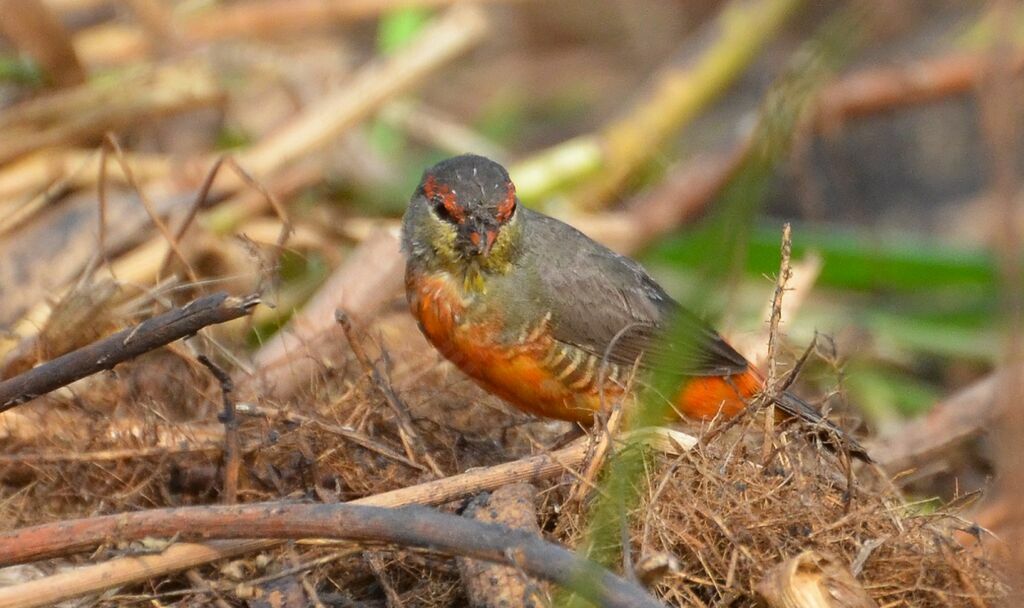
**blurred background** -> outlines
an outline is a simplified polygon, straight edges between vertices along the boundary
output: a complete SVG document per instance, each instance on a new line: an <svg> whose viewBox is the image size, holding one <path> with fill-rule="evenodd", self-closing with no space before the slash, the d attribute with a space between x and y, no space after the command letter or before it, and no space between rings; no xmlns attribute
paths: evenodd
<svg viewBox="0 0 1024 608"><path fill-rule="evenodd" d="M984 528L1010 535L1024 462L1017 448L1017 366L1021 291L1019 182L1023 12L1017 3L927 0L863 2L775 0L494 0L472 3L437 0L0 0L0 378L88 342L152 308L214 290L261 293L271 304L225 340L258 371L288 350L280 331L298 313L310 346L339 304L388 344L401 379L403 354L426 348L402 316L401 261L394 244L398 221L425 167L447 156L474 151L506 164L525 204L563 218L607 245L639 258L674 296L709 318L750 356L763 356L767 313L778 271L782 225L791 222L794 272L782 326L789 364L809 348L814 351L798 377L802 392L864 435L880 463L920 510L969 501L968 517ZM6 438L31 445L7 420ZM406 370L404 387L415 392L417 372ZM154 388L140 380L130 390L144 392Z"/></svg>

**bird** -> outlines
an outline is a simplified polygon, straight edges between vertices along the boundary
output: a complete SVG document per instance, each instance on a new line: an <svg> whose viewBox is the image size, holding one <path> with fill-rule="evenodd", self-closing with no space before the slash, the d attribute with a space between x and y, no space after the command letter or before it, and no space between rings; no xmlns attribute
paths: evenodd
<svg viewBox="0 0 1024 608"><path fill-rule="evenodd" d="M505 167L483 156L464 154L441 161L425 171L403 216L401 246L406 260L405 287L410 310L427 340L447 359L486 390L529 414L587 424L602 407L625 394L633 372L667 371L687 380L674 401L674 409L690 419L732 418L747 408L753 397L764 390L764 377L705 321L676 302L638 262L610 250L568 224L522 205ZM788 391L774 397L777 414L817 424L827 444L865 461L871 461L861 444L823 417L818 410ZM692 345L677 348L665 336L671 323L681 324Z"/></svg>

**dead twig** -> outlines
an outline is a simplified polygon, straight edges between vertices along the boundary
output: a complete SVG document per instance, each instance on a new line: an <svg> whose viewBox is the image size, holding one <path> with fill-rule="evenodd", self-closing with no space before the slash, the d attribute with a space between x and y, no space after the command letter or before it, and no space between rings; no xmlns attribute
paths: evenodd
<svg viewBox="0 0 1024 608"><path fill-rule="evenodd" d="M384 592L385 594L387 608L402 608L403 604L401 597L395 589L385 571L385 565L380 552L376 552L366 551L363 556Z"/></svg>
<svg viewBox="0 0 1024 608"><path fill-rule="evenodd" d="M204 297L145 321L138 325L66 354L0 383L0 412L30 400L98 372L111 369L118 364L182 338L190 336L206 326L221 323L247 315L260 300L254 296L239 298L220 293Z"/></svg>
<svg viewBox="0 0 1024 608"><path fill-rule="evenodd" d="M331 434L337 435L362 447L422 472L428 472L428 469L416 462L409 459L369 436L350 427L330 423L294 412L276 412L250 404L246 404L242 412L247 415L280 416L284 417L287 421L300 424L311 424Z"/></svg>
<svg viewBox="0 0 1024 608"><path fill-rule="evenodd" d="M283 539L318 537L361 542L383 542L426 549L520 567L530 575L557 583L602 606L657 607L662 606L640 587L534 534L497 525L482 523L424 508L412 507L393 509L347 504L301 504L265 503L259 504L161 509L58 522L0 534L0 564L9 565L88 550L112 538L124 541L153 536L171 537L248 538L255 536Z"/></svg>
<svg viewBox="0 0 1024 608"><path fill-rule="evenodd" d="M764 387L767 409L764 422L764 428L765 440L762 447L762 462L767 465L773 451L772 446L772 439L774 435L774 427L775 413L774 403L780 392L778 388L779 380L777 359L778 355L779 331L779 326L781 322L783 297L792 274L790 263L792 244L791 226L788 222L783 225L780 259L780 267L772 300L771 311L769 318L769 327L767 357L767 376Z"/></svg>
<svg viewBox="0 0 1024 608"><path fill-rule="evenodd" d="M816 128L827 133L837 131L848 120L929 102L974 90L981 80L990 61L985 55L957 53L893 66L867 68L849 74L824 88L817 102ZM1018 53L1007 60L1010 74L1019 74L1024 67L1024 54Z"/></svg>
<svg viewBox="0 0 1024 608"><path fill-rule="evenodd" d="M279 248L283 247L294 228L284 207L273 192L247 172L231 155L221 155L216 159L204 178L203 182L192 204L169 242L176 244L182 239L202 208L206 205L211 195L214 182L222 167L226 166L231 169L239 179L262 197L262 201L272 209L281 222L281 229L275 244ZM169 250L158 270L157 276L161 276L166 270L170 263L173 250Z"/></svg>
<svg viewBox="0 0 1024 608"><path fill-rule="evenodd" d="M225 437L223 458L225 470L224 475L223 498L224 504L234 504L237 499L238 478L241 465L239 443L239 427L234 400L231 395L234 389L234 385L229 375L205 355L198 355L198 361L204 365L216 379L220 385L223 402L223 410L219 417L224 426Z"/></svg>
<svg viewBox="0 0 1024 608"><path fill-rule="evenodd" d="M99 234L100 253L105 253L106 209L106 171L108 155L108 150L112 151L129 185L136 193L148 216L166 242L169 249L183 264L190 280L194 283L200 282L198 276L179 246L181 235L173 235L160 215L135 178L124 152L116 136L109 132L104 135L103 147L101 147L100 174L98 182L99 216L100 229ZM166 262L161 267L161 272L166 266Z"/></svg>

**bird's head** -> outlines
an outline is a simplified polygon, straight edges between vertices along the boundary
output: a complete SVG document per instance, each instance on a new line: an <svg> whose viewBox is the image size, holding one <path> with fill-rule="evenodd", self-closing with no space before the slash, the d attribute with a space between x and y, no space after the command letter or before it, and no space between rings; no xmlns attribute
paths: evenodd
<svg viewBox="0 0 1024 608"><path fill-rule="evenodd" d="M517 195L507 171L498 163L477 155L462 155L442 161L427 170L412 198L403 221L403 246L407 255L434 262L449 271L500 273L506 272L515 254L520 227Z"/></svg>

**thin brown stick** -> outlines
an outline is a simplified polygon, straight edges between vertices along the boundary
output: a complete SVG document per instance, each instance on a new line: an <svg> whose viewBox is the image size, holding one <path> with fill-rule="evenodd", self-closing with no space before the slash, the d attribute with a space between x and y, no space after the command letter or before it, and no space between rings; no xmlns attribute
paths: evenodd
<svg viewBox="0 0 1024 608"><path fill-rule="evenodd" d="M197 570L191 569L186 572L186 576L191 584L203 593L214 594L212 601L217 608L232 608L221 596L219 592L207 581L201 575Z"/></svg>
<svg viewBox="0 0 1024 608"><path fill-rule="evenodd" d="M209 325L221 323L247 315L260 300L256 297L237 298L221 293L200 298L186 305L145 321L138 325L66 354L0 383L0 412L20 404L98 372L111 369L118 364L192 334Z"/></svg>
<svg viewBox="0 0 1024 608"><path fill-rule="evenodd" d="M223 166L228 166L243 183L262 196L262 202L271 208L281 221L281 229L275 244L278 248L283 247L294 228L284 207L272 191L251 175L230 155L220 155L207 172L203 182L188 211L174 235L175 242L180 241L197 216L200 209L204 207L210 197L215 180ZM170 250L163 261L157 274L158 277L165 272L170 262Z"/></svg>
<svg viewBox="0 0 1024 608"><path fill-rule="evenodd" d="M234 504L237 500L237 490L241 458L239 446L239 423L236 415L235 404L232 394L234 386L229 374L204 355L199 355L198 359L218 381L222 393L223 411L219 417L224 426L225 437L223 458L224 468L223 503L228 504Z"/></svg>
<svg viewBox="0 0 1024 608"><path fill-rule="evenodd" d="M289 422L301 424L312 424L327 432L344 438L364 448L423 472L429 472L427 468L409 459L369 436L348 427L330 423L294 412L277 412L247 403L244 407L243 413L250 415L260 415L269 417L276 416L282 416Z"/></svg>
<svg viewBox="0 0 1024 608"><path fill-rule="evenodd" d="M382 589L384 590L387 608L402 608L403 604L401 597L397 592L391 583L390 579L385 571L385 566L380 552L366 551L363 556L377 580Z"/></svg>
<svg viewBox="0 0 1024 608"><path fill-rule="evenodd" d="M168 244L169 250L181 261L191 281L195 284L199 282L198 276L179 246L179 239L170 230L135 178L124 152L115 134L109 132L104 135L104 146L109 146L113 151L116 159L130 186L137 194L148 216ZM104 162L109 158L105 154L102 158ZM102 174L105 178L105 168L101 168Z"/></svg>
<svg viewBox="0 0 1024 608"><path fill-rule="evenodd" d="M192 224L196 217L200 208L205 204L210 194L213 183L223 162L224 157L222 156L217 158L213 165L207 173L196 196L182 220L179 226L172 236L174 243L180 242L188 229ZM172 250L168 250L156 274L157 277L163 276L170 264L171 258Z"/></svg>
<svg viewBox="0 0 1024 608"><path fill-rule="evenodd" d="M623 409L620 403L614 407L609 415L605 424L601 425L598 436L591 439L592 448L590 456L581 477L573 486L568 496L562 505L563 510L569 505L582 502L594 485L596 479L608 456L614 439L621 427L623 416Z"/></svg>
<svg viewBox="0 0 1024 608"><path fill-rule="evenodd" d="M349 504L304 504L264 503L260 504L159 509L46 524L0 534L0 564L9 565L88 550L113 538L123 541L137 540L148 536L226 538L244 539L256 535L269 538L290 539L317 537L364 542L383 542L426 549L520 567L530 575L568 587L599 606L619 607L661 607L659 603L641 588L535 534L418 507L392 509Z"/></svg>

